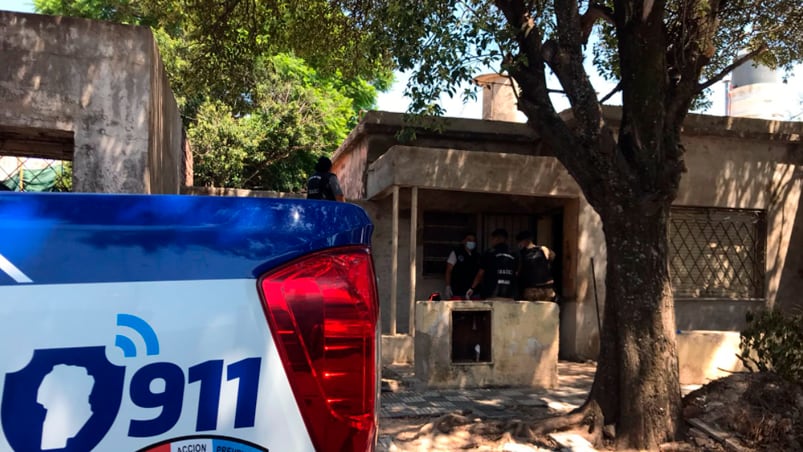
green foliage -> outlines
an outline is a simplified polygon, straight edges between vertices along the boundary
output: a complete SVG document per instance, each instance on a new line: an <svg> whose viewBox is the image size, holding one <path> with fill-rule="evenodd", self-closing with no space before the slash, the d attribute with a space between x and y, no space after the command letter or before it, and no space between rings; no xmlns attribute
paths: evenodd
<svg viewBox="0 0 803 452"><path fill-rule="evenodd" d="M59 15L88 18L100 20L113 21L126 24L151 25L155 19L146 15L146 11L142 10L137 1L125 0L75 0L71 1L59 0L34 0L33 4L36 11L42 14Z"/></svg>
<svg viewBox="0 0 803 452"><path fill-rule="evenodd" d="M364 52L371 35L359 31L359 17L349 14L333 2L318 0L299 2L284 1L234 0L224 2L212 0L34 0L36 10L42 13L76 16L151 27L182 114L195 155L195 183L231 187L278 190L297 189L303 184L318 155L330 153L356 124L359 111L374 108L378 90L386 90L393 79L386 52Z"/></svg>
<svg viewBox="0 0 803 452"><path fill-rule="evenodd" d="M219 101L206 101L199 107L196 120L187 131L188 138L191 144L194 158L195 184L228 187L240 187L243 181L243 173L248 152L256 146L257 138L251 129L234 117L230 107Z"/></svg>
<svg viewBox="0 0 803 452"><path fill-rule="evenodd" d="M60 192L72 192L72 161L63 161L61 164L54 168L56 172L53 191Z"/></svg>
<svg viewBox="0 0 803 452"><path fill-rule="evenodd" d="M740 358L752 371L773 372L790 381L803 381L803 314L785 314L778 310L766 310L756 313L747 313L747 327L741 334L741 351Z"/></svg>
<svg viewBox="0 0 803 452"><path fill-rule="evenodd" d="M351 10L366 11L369 19L363 26L382 48L389 49L399 68L413 71L406 93L412 97L411 111L423 114L442 114L436 100L442 95L454 96L456 87L471 80L480 71L487 72L490 68L502 72L517 62L529 67L528 57L515 39L516 29L512 29L500 11L502 7L519 8L533 24L532 32L546 40L559 40L558 1L542 0L524 1L450 0L390 0L372 3L369 9L364 2L344 2ZM798 0L739 0L735 1L685 0L668 0L664 5L663 21L666 32L667 58L679 65L685 64L679 51L698 45L706 56L701 73L703 79L714 77L735 59L740 52L758 49L767 49L757 59L773 67L789 68L803 57L803 11ZM617 28L609 21L598 19L589 43L586 56L605 79L616 81L621 77L621 56ZM580 1L576 3L581 15L591 4L624 12L632 2L636 9L641 2L603 0L595 2ZM699 38L710 34L698 28L707 26L702 19L711 12L718 16L711 43L701 42ZM562 2L564 9L572 2ZM668 43L682 43L673 47Z"/></svg>
<svg viewBox="0 0 803 452"><path fill-rule="evenodd" d="M319 155L330 153L344 139L354 120L354 100L344 93L362 92L366 99L373 88L369 85L356 86L321 76L298 58L282 54L260 61L256 68L255 77L260 81L248 98L249 115L237 115L229 106L218 100L206 100L200 104L196 119L188 128L188 135L193 147L196 184L216 186L288 191L300 190Z"/></svg>

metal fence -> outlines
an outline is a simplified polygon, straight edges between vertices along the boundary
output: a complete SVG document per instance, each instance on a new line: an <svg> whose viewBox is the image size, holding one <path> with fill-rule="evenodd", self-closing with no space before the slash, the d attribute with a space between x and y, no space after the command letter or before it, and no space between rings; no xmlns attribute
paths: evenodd
<svg viewBox="0 0 803 452"><path fill-rule="evenodd" d="M13 156L0 156L0 190L26 192L67 192L72 191L72 161Z"/></svg>
<svg viewBox="0 0 803 452"><path fill-rule="evenodd" d="M714 298L751 299L764 298L766 241L766 216L763 210L676 207L672 209L669 230L669 257L672 286L676 298Z"/></svg>

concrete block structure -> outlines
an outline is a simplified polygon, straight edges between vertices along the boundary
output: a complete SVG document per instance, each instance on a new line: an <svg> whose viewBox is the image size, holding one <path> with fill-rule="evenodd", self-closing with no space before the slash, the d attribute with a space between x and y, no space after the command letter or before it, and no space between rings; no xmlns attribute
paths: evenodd
<svg viewBox="0 0 803 452"><path fill-rule="evenodd" d="M430 387L457 388L500 386L518 386L544 389L553 388L557 383L559 311L557 304L550 302L487 300L483 301L419 301L416 306L415 363L416 377Z"/></svg>
<svg viewBox="0 0 803 452"><path fill-rule="evenodd" d="M433 122L433 130L416 126L416 139L401 143L396 137L408 125L400 113L368 112L332 158L347 199L362 204L375 223L374 248L382 313L383 342L398 348L410 342L396 337L417 334L417 302L444 290L445 258L467 229L477 232L481 248L487 247L490 231L504 226L512 236L525 228L535 233L537 243L551 247L558 255L553 271L560 296L560 356L569 359L593 359L597 356L599 335L595 296L605 306L605 242L600 220L569 173L527 125L506 121L442 118ZM803 255L795 250L803 249L803 213L798 209L803 181L803 123L722 117L689 114L682 131L687 172L683 177L670 219L670 265L675 298L677 326L683 333L695 332L695 344L702 340L707 346L681 347L680 366L687 369L685 383L701 383L717 374L710 369L734 370L738 364L731 359L738 348L730 337L743 329L747 310L772 307L790 310L803 306ZM620 109L606 106L603 112L605 121L617 127ZM397 351L387 354L387 359L406 359L414 353Z"/></svg>
<svg viewBox="0 0 803 452"><path fill-rule="evenodd" d="M82 19L15 13L0 11L0 155L39 157L73 161L73 190L85 192L143 193L179 193L181 187L190 181L192 169L191 156L184 145L181 118L152 34L148 28L122 25Z"/></svg>

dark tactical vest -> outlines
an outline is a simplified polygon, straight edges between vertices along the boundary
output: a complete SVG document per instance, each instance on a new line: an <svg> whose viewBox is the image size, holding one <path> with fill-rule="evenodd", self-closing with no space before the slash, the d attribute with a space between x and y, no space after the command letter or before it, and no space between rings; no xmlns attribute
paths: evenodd
<svg viewBox="0 0 803 452"><path fill-rule="evenodd" d="M335 197L330 186L330 177L334 175L331 173L316 173L311 177L310 177L307 183L307 199L328 200L334 201Z"/></svg>
<svg viewBox="0 0 803 452"><path fill-rule="evenodd" d="M524 288L531 288L545 285L554 279L551 274L550 262L541 247L537 246L535 247L522 250L521 255L522 259L521 272L521 281Z"/></svg>
<svg viewBox="0 0 803 452"><path fill-rule="evenodd" d="M514 298L515 292L514 284L516 267L516 259L509 251L507 245L503 245L492 248L494 267L494 272L490 276L494 279L491 281L494 286L493 290L490 294L491 297L509 298Z"/></svg>

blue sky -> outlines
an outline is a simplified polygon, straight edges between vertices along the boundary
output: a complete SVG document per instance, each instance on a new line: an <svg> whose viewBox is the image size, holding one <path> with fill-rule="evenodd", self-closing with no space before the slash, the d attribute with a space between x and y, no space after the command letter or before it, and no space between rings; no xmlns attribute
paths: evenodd
<svg viewBox="0 0 803 452"><path fill-rule="evenodd" d="M0 10L14 11L25 12L33 12L33 0L0 0Z"/></svg>
<svg viewBox="0 0 803 452"><path fill-rule="evenodd" d="M409 103L403 95L407 78L405 74L398 73L396 81L389 92L381 93L378 99L378 109L389 111L402 112L406 110ZM446 110L447 116L474 118L481 118L481 96L476 100L464 104L460 98L449 99L443 97L442 104ZM725 89L723 83L719 83L713 87L711 98L712 106L705 112L714 115L725 115ZM33 12L33 0L0 0L0 10L28 12ZM799 95L803 94L803 65L798 65L794 75L788 82ZM592 82L598 91L606 93L613 88L612 84L595 75L595 71L588 69L592 76ZM553 95L553 102L559 111L568 107L568 103L561 95ZM609 103L618 103L619 96L615 96ZM553 86L558 87L557 81Z"/></svg>

